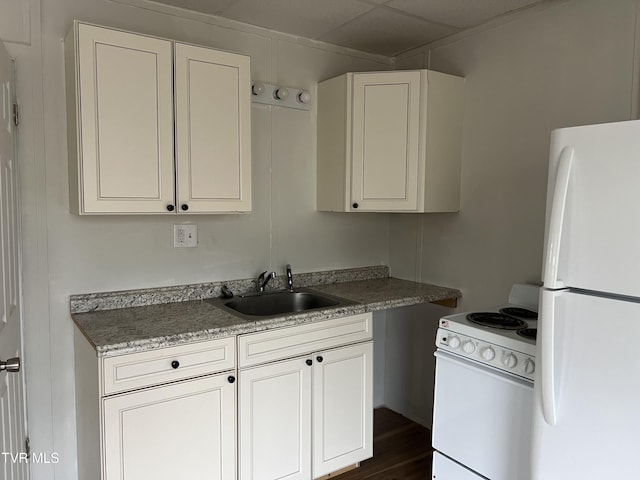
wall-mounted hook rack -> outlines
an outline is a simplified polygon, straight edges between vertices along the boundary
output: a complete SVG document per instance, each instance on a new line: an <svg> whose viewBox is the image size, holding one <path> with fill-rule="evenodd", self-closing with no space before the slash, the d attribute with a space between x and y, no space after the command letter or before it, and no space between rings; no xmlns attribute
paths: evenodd
<svg viewBox="0 0 640 480"><path fill-rule="evenodd" d="M303 110L311 110L312 96L308 90L293 87L289 87L278 85L274 85L262 82L252 82L251 99L253 103L259 103Z"/></svg>

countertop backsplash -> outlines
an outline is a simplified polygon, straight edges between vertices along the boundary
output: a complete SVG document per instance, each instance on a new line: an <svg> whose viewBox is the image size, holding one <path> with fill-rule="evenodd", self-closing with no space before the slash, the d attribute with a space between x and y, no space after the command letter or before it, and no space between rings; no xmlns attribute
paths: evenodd
<svg viewBox="0 0 640 480"><path fill-rule="evenodd" d="M255 279L233 280L165 287L96 293L70 295L70 310L72 314L161 304L199 300L221 296L221 289L223 285L227 285L235 295L242 295L256 290ZM307 287L355 281L385 278L389 278L389 266L370 266L354 268L304 273L294 273L293 280L295 288ZM286 288L286 275L279 275L268 284L267 290L279 290Z"/></svg>

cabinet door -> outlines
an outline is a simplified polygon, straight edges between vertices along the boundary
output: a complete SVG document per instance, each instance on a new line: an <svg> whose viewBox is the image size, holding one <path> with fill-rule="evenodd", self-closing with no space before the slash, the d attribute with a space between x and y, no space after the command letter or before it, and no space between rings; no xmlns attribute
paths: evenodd
<svg viewBox="0 0 640 480"><path fill-rule="evenodd" d="M373 408L372 404L373 390L373 342L365 343L323 352L316 355L313 375L313 479L370 458L373 454Z"/></svg>
<svg viewBox="0 0 640 480"><path fill-rule="evenodd" d="M218 375L110 397L103 400L104 470L106 480L173 480L182 478L199 479L235 480L235 384L229 382L228 375Z"/></svg>
<svg viewBox="0 0 640 480"><path fill-rule="evenodd" d="M352 211L415 211L418 207L418 183L420 96L420 72L386 72L371 74L354 74L353 85L353 101L351 192Z"/></svg>
<svg viewBox="0 0 640 480"><path fill-rule="evenodd" d="M174 203L173 130L172 45L169 41L82 24L78 24L76 79L76 99L79 162L77 176L80 213L167 213L166 206Z"/></svg>
<svg viewBox="0 0 640 480"><path fill-rule="evenodd" d="M306 364L307 357L290 360L239 371L239 434L240 456L239 467L241 480L309 480L311 475L311 387L312 367Z"/></svg>
<svg viewBox="0 0 640 480"><path fill-rule="evenodd" d="M250 124L250 57L179 43L175 47L176 135L177 167L177 194L179 209L191 213L251 211L251 147Z"/></svg>

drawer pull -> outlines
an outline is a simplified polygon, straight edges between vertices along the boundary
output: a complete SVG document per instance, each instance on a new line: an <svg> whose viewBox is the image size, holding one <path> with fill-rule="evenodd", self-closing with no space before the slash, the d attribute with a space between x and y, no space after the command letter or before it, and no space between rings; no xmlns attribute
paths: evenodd
<svg viewBox="0 0 640 480"><path fill-rule="evenodd" d="M171 362L171 366L173 369L177 369L180 365L179 361L175 360Z"/></svg>

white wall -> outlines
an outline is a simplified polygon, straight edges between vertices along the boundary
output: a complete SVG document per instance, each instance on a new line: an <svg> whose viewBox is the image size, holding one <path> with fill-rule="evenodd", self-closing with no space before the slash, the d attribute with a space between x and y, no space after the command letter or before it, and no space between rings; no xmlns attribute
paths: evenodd
<svg viewBox="0 0 640 480"><path fill-rule="evenodd" d="M462 306L467 309L505 302L511 283L525 281L536 282L541 280L542 252L549 138L552 129L565 126L626 120L631 118L635 96L633 75L636 69L634 55L637 0L574 0L519 16L511 22L405 54L399 61L398 68L422 66L466 77L462 178L461 210L459 214L411 216L393 216L391 220L391 268L394 275L461 288L464 294ZM412 258L402 254L407 244L414 245Z"/></svg>
<svg viewBox="0 0 640 480"><path fill-rule="evenodd" d="M397 69L428 68L466 77L463 145L461 209L459 214L393 215L390 221L390 267L393 276L454 287L463 290L460 310L470 310L505 303L511 284L518 282L540 282L541 272L549 137L552 129L572 125L628 120L636 110L637 88L635 74L637 66L634 50L638 2L634 0L571 0L522 14L502 23L407 53L398 60ZM403 358L396 352L423 352L419 364L432 366L400 383L388 374L385 396L389 406L418 419L430 417L431 396L426 392L416 392L414 385L432 382L434 328L427 332L429 338L412 335L425 321L433 326L438 314L421 313L408 320L395 323L388 314L387 325L391 328L405 330L387 334L387 372L398 370L393 358ZM391 394L396 391L409 391L409 396L395 400ZM415 405L425 405L424 410L416 412Z"/></svg>
<svg viewBox="0 0 640 480"><path fill-rule="evenodd" d="M25 290L25 343L30 431L33 451L60 453L59 465L33 465L33 480L54 478L68 480L76 479L73 349L73 327L69 314L68 295L77 293L161 286L250 277L267 267L282 272L284 263L292 263L295 272L384 264L388 262L388 216L331 214L315 212L315 113L260 105L252 108L254 212L247 215L172 217L79 217L68 214L68 194L63 45L62 41L73 18L251 55L253 79L310 89L314 93L317 81L349 71L391 69L390 60L269 32L228 21L217 20L135 0L139 7L106 0L31 0L31 38L26 45L8 44L18 63L18 92L23 118L20 135L23 211ZM172 224L180 221L198 224L199 245L197 249L174 249L172 245Z"/></svg>

